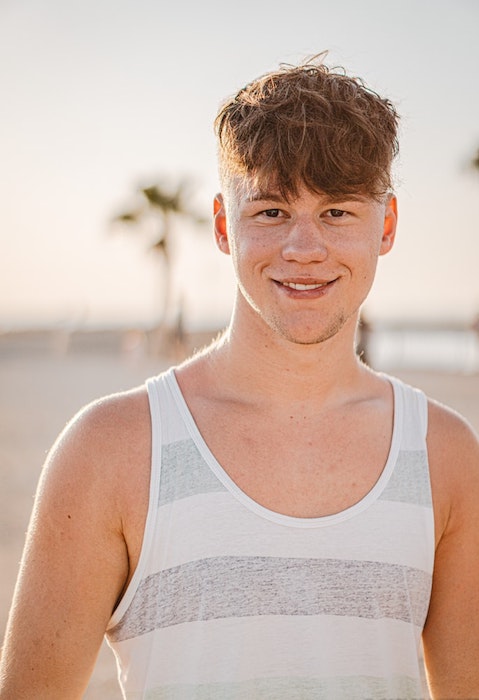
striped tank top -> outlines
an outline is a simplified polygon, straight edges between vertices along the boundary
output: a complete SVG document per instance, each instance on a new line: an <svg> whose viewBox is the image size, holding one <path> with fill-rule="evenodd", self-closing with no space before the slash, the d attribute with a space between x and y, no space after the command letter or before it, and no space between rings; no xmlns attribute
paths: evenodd
<svg viewBox="0 0 479 700"><path fill-rule="evenodd" d="M422 680L421 635L429 604L434 554L434 526L426 446L427 402L423 393L389 377L394 389L394 427L388 460L375 486L361 501L340 513L318 518L299 518L282 515L262 507L238 488L215 459L198 430L177 383L173 369L147 382L152 422L152 455L150 499L140 560L130 584L111 619L106 637L116 656L124 698L156 700L291 700L325 698L333 700L399 699L428 697Z"/></svg>

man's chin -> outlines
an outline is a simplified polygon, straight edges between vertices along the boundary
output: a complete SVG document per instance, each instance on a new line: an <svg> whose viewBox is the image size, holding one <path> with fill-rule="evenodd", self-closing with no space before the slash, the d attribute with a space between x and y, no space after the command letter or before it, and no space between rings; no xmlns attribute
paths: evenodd
<svg viewBox="0 0 479 700"><path fill-rule="evenodd" d="M286 340L296 345L309 346L320 345L334 338L345 326L347 319L343 317L338 317L328 324L312 328L298 327L288 327L283 324L274 324L272 328Z"/></svg>

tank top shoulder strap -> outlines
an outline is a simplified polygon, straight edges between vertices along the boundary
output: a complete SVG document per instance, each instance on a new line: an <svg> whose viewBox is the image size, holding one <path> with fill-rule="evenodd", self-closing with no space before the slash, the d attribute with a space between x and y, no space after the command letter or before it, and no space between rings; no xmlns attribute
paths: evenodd
<svg viewBox="0 0 479 700"><path fill-rule="evenodd" d="M171 423L176 424L174 409L175 405L168 387L168 377L174 370L168 371L146 380L145 384L149 401L151 425L151 451L149 501L139 562L132 578L119 604L113 614L108 626L108 630L112 629L122 618L132 601L139 584L144 576L151 548L153 544L155 535L159 501L162 457L162 449L168 434L171 430ZM170 416L173 420L169 420Z"/></svg>
<svg viewBox="0 0 479 700"><path fill-rule="evenodd" d="M393 385L396 396L396 408L399 415L395 415L395 421L399 421L401 425L401 449L407 451L422 450L426 449L426 440L428 424L428 405L427 398L421 390L405 383L401 380L395 377L387 377Z"/></svg>
<svg viewBox="0 0 479 700"><path fill-rule="evenodd" d="M429 512L432 507L432 498L426 438L428 421L428 405L426 396L422 391L409 385L394 377L388 377L394 388L395 396L395 433L398 437L396 447L397 453L393 469L386 486L380 497L382 501L386 500L397 501L424 508L428 521L432 517Z"/></svg>

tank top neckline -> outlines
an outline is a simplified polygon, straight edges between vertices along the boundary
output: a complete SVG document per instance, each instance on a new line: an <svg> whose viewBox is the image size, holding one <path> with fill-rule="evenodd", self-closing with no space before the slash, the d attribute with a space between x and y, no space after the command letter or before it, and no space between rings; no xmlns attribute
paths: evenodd
<svg viewBox="0 0 479 700"><path fill-rule="evenodd" d="M274 511L262 505L246 494L227 473L211 451L203 437L187 404L177 380L174 367L170 367L163 375L165 381L170 390L177 408L193 441L207 465L227 490L245 507L260 517L284 526L300 528L311 528L329 526L355 517L371 506L380 496L390 479L396 464L401 442L404 405L399 383L395 378L381 373L383 377L389 381L393 389L393 427L389 450L385 465L379 477L368 493L362 499L345 509L329 515L308 518L292 516Z"/></svg>

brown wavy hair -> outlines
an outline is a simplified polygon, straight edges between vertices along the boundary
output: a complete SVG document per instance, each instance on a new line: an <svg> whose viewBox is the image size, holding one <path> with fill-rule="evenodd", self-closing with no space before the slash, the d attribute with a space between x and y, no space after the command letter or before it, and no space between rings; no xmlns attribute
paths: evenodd
<svg viewBox="0 0 479 700"><path fill-rule="evenodd" d="M391 164L398 151L397 133L399 117L392 103L367 87L360 78L347 76L343 68L328 68L323 62L327 51L298 66L281 65L279 70L268 73L250 83L223 104L215 120L221 185L226 187L235 176L252 178L261 191L274 187L287 199L297 197L300 186L306 186L309 190L323 192L333 197L360 193L379 198L392 189Z"/></svg>

